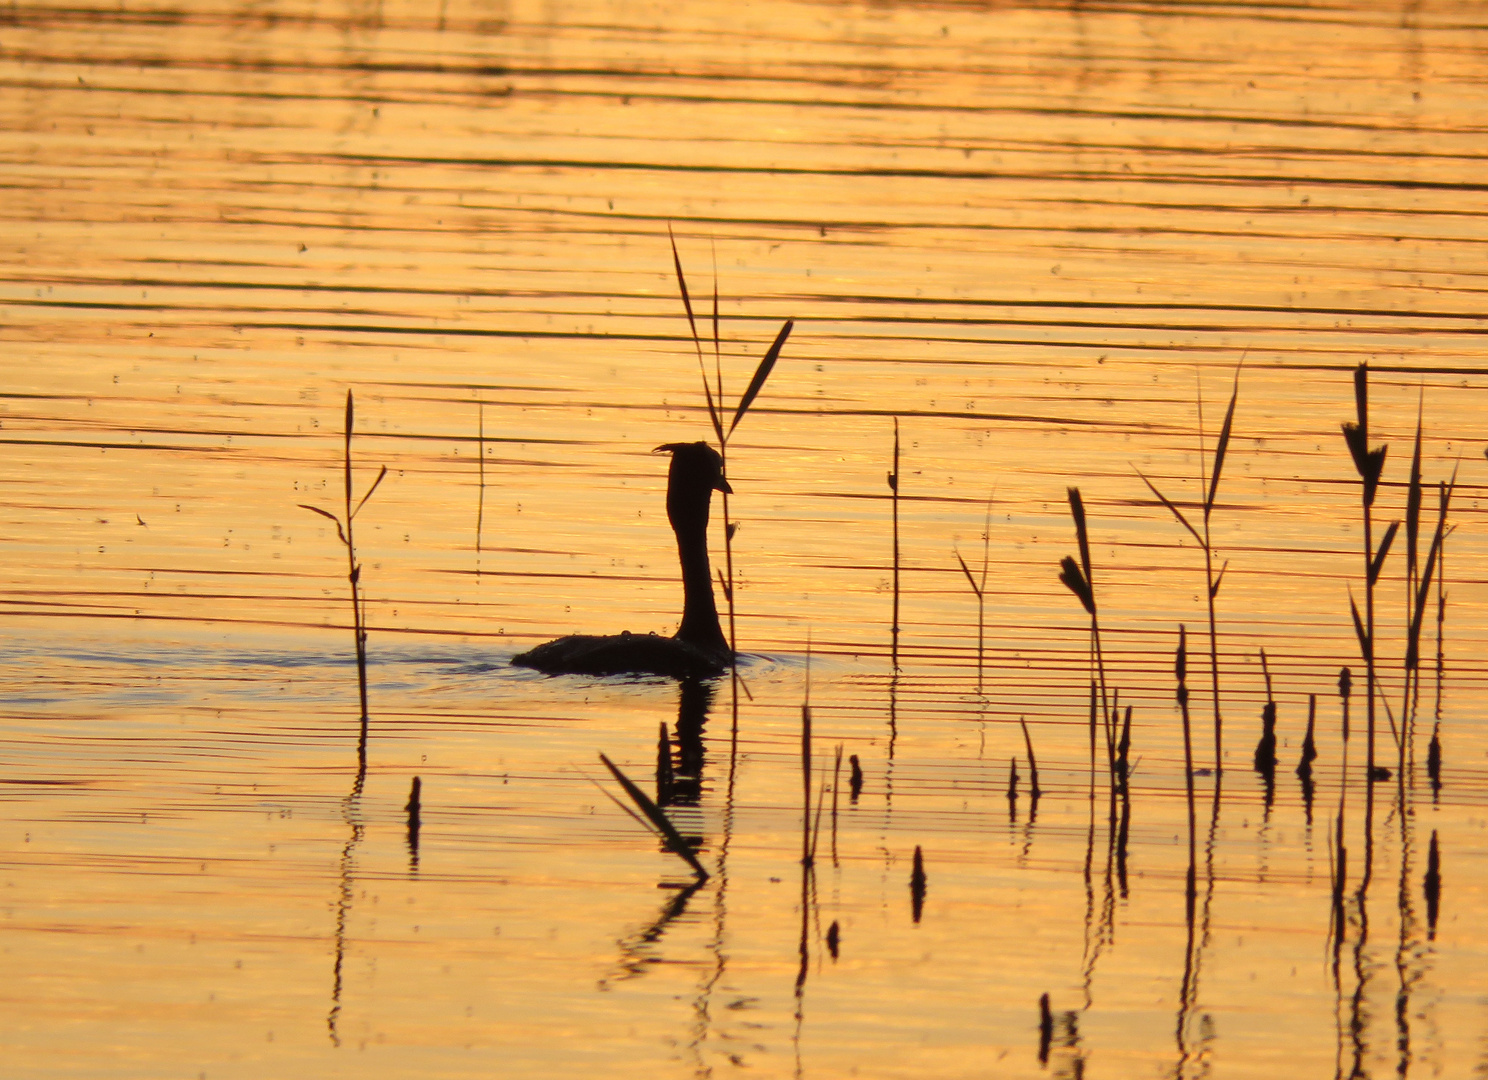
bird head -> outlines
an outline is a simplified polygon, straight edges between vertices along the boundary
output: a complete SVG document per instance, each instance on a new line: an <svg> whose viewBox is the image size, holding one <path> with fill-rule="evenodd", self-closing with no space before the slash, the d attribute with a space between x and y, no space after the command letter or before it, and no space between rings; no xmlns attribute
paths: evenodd
<svg viewBox="0 0 1488 1080"><path fill-rule="evenodd" d="M733 494L732 489L723 473L723 459L707 442L698 441L691 443L674 443L664 444L654 449L652 453L670 453L672 457L671 477L673 483L683 479L692 484L706 484L706 489Z"/></svg>

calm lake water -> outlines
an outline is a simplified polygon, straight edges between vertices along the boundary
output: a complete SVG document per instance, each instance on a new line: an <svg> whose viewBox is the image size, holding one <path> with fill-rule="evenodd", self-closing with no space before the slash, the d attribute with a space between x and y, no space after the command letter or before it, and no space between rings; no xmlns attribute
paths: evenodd
<svg viewBox="0 0 1488 1080"><path fill-rule="evenodd" d="M1488 15L1470 3L596 3L126 0L100 7L13 3L1 11L0 271L0 917L6 1074L18 1077L1213 1077L1488 1076L1488 521L1488 365L1483 364ZM659 444L713 437L667 230L687 272L711 373L716 285L723 397L731 410L784 319L797 320L777 367L727 445L740 683L545 677L508 666L513 654L560 633L675 630L681 604ZM1343 437L1359 363L1369 364L1369 443L1389 445L1369 538L1406 519L1418 416L1424 488L1416 571L1427 566L1443 480L1458 479L1422 606L1420 687L1402 682L1412 588L1403 523L1375 588L1378 784L1366 784L1367 677L1349 599L1368 622L1361 484ZM1066 488L1084 497L1108 694L1131 713L1130 783L1114 784L1090 725L1090 618L1059 578L1060 559L1079 555ZM345 550L321 510L343 513L343 422L352 390L356 497L388 473L355 519L369 634L369 713L363 754ZM698 847L707 883L628 815L598 751L654 793L661 726L683 783L668 815ZM1216 777L1204 552L1137 472L1199 524L1216 438L1237 384L1232 435L1211 517L1224 745ZM1188 630L1195 786L1189 799L1173 664L1180 623ZM1275 702L1278 765L1270 783L1251 767L1267 700ZM1314 782L1294 775L1315 694ZM811 792L816 861L802 869L803 791ZM812 776L802 779L802 703L810 693ZM713 553L724 564L723 508L714 501ZM1433 731L1444 755L1439 787L1427 773ZM1411 732L1401 772L1394 727Z"/></svg>

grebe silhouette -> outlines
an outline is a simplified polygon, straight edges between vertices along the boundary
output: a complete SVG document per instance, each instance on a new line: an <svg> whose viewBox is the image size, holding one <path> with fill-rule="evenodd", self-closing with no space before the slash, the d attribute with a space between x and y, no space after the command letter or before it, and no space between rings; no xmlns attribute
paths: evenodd
<svg viewBox="0 0 1488 1080"><path fill-rule="evenodd" d="M713 594L707 544L707 527L713 490L733 493L722 473L722 457L705 442L664 444L652 453L671 453L666 510L677 540L684 595L683 619L675 636L624 633L609 636L571 635L542 644L513 658L512 664L552 674L585 674L593 675L654 674L686 679L718 675L730 666L734 656L722 631Z"/></svg>

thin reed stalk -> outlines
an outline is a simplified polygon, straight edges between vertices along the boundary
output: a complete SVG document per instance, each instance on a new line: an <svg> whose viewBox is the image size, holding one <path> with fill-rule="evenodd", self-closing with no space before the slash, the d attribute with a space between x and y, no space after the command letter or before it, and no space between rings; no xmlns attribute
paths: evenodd
<svg viewBox="0 0 1488 1080"><path fill-rule="evenodd" d="M894 434L892 469L886 476L891 493L892 519L892 594L891 649L892 666L895 672L900 671L899 654L900 620L900 544L899 521L900 459L901 448L898 416L893 418Z"/></svg>
<svg viewBox="0 0 1488 1080"><path fill-rule="evenodd" d="M1196 895L1196 819L1194 773L1187 673L1186 626L1180 624L1180 638L1175 657L1176 697L1179 704L1182 721L1184 748L1186 793L1189 833L1189 861L1186 890L1187 908L1191 923Z"/></svg>
<svg viewBox="0 0 1488 1080"><path fill-rule="evenodd" d="M1030 777L1030 797L1035 806L1042 793L1038 780L1038 771L1031 736L1025 719L1020 716L1020 725L1025 741Z"/></svg>
<svg viewBox="0 0 1488 1080"><path fill-rule="evenodd" d="M831 788L832 799L831 818L831 844L833 867L838 866L837 835L840 782L840 776L843 758L844 745L838 742L835 752L832 783Z"/></svg>
<svg viewBox="0 0 1488 1080"><path fill-rule="evenodd" d="M1454 529L1450 528L1445 531L1438 558L1436 619L1435 684L1433 715L1438 724L1442 717L1442 696L1445 667L1444 640L1445 606L1447 595L1445 587L1446 569L1446 540Z"/></svg>
<svg viewBox="0 0 1488 1080"><path fill-rule="evenodd" d="M1214 554L1211 530L1211 519L1232 430L1233 419L1238 397L1239 368L1237 366L1232 394L1215 450L1212 474L1206 476L1202 391L1197 394L1199 430L1199 457L1202 503L1201 532L1192 525L1176 504L1163 495L1150 480L1138 470L1138 474L1147 486L1196 540L1204 554L1210 654L1211 694L1214 728L1215 773L1222 769L1222 726L1217 638L1216 599L1229 564L1227 560L1216 575L1213 568Z"/></svg>
<svg viewBox="0 0 1488 1080"><path fill-rule="evenodd" d="M484 432L484 401L479 401L478 406L478 509L476 529L477 574L479 574L480 564L479 558L482 548L485 482L485 474L484 461L485 455Z"/></svg>
<svg viewBox="0 0 1488 1080"><path fill-rule="evenodd" d="M1264 776L1267 782L1269 793L1277 762L1276 749L1277 741L1275 731L1277 719L1277 704L1274 698L1273 687L1264 646L1259 651L1261 665L1266 688L1266 702L1263 709L1262 734L1254 753L1254 768Z"/></svg>
<svg viewBox="0 0 1488 1080"><path fill-rule="evenodd" d="M983 557L979 578L973 575L959 551L954 552L958 562L977 600L977 695L983 694L985 622L985 595L986 583L990 562L990 519L994 494L988 498L983 534Z"/></svg>
<svg viewBox="0 0 1488 1080"><path fill-rule="evenodd" d="M1420 666L1420 638L1427 606L1432 594L1433 578L1439 565L1443 545L1448 531L1446 522L1457 475L1455 468L1451 480L1439 485L1439 506L1438 519L1424 565L1414 583L1415 588L1411 606L1408 611L1407 643L1403 664L1405 676L1402 707L1402 738L1399 750L1399 766L1402 777L1407 764L1407 747L1410 743L1414 717L1414 705L1419 696Z"/></svg>
<svg viewBox="0 0 1488 1080"><path fill-rule="evenodd" d="M812 823L812 765L811 761L812 747L812 720L809 699L809 682L806 699L801 706L802 725L801 730L801 768L803 795L803 803L802 866L809 867L813 864Z"/></svg>
<svg viewBox="0 0 1488 1080"><path fill-rule="evenodd" d="M355 518L386 476L388 470L384 465L367 491L353 507L353 474L351 452L354 427L354 393L348 388L345 409L343 473L344 479L344 512L342 517L324 509L306 504L296 504L336 524L338 538L346 549L358 679L361 728L359 752L365 761L368 715L366 652L367 639L365 597L360 584L361 566L356 557L353 527Z"/></svg>
<svg viewBox="0 0 1488 1080"><path fill-rule="evenodd" d="M1419 538L1423 489L1421 462L1422 452L1424 387L1418 400L1418 415L1408 480L1405 525L1406 557L1405 592L1405 620L1407 628L1407 651L1402 690L1402 727L1408 734L1415 705L1419 694L1419 665L1413 670L1410 661L1412 631L1419 583Z"/></svg>

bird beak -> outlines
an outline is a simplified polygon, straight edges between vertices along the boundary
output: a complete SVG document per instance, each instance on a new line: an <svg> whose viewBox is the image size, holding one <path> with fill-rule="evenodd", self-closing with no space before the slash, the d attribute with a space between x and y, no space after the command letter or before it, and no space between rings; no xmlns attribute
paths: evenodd
<svg viewBox="0 0 1488 1080"><path fill-rule="evenodd" d="M729 494L733 494L733 490L726 479L720 475L713 489Z"/></svg>

